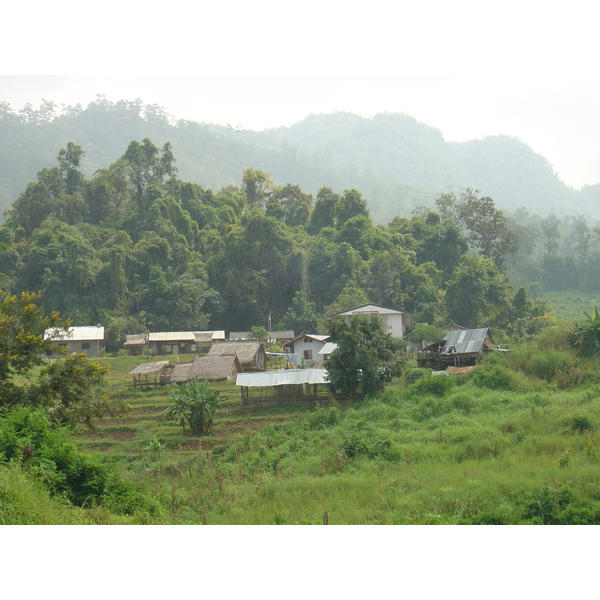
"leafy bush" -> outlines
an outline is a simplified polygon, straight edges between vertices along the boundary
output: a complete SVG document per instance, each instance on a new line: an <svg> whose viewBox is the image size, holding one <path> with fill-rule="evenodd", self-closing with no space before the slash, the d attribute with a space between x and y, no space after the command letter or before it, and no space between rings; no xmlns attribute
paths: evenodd
<svg viewBox="0 0 600 600"><path fill-rule="evenodd" d="M426 368L410 368L412 369L407 369L404 375L406 381L409 385L423 378L431 376L432 369Z"/></svg>
<svg viewBox="0 0 600 600"><path fill-rule="evenodd" d="M449 404L456 410L466 415L470 414L476 407L476 403L474 399L470 394L464 392L460 392L450 396L448 399Z"/></svg>
<svg viewBox="0 0 600 600"><path fill-rule="evenodd" d="M109 502L112 510L130 515L132 503L139 507L143 506L148 509L148 501L144 494L120 479L93 456L78 451L67 429L51 423L42 411L25 408L16 408L6 413L0 421L0 460L16 463L33 476L43 482L53 495L61 496L76 506L93 506Z"/></svg>
<svg viewBox="0 0 600 600"><path fill-rule="evenodd" d="M490 365L483 364L474 370L472 380L477 387L485 388L495 390L518 391L522 391L526 386L522 376L515 372L505 367L498 364Z"/></svg>
<svg viewBox="0 0 600 600"><path fill-rule="evenodd" d="M336 407L332 407L316 406L311 412L308 419L309 424L312 429L322 429L331 427L335 425L339 422L341 417L339 409Z"/></svg>
<svg viewBox="0 0 600 600"><path fill-rule="evenodd" d="M438 397L444 397L449 391L455 387L456 383L453 377L444 375L437 375L418 380L408 388L411 396L421 396L430 395Z"/></svg>
<svg viewBox="0 0 600 600"><path fill-rule="evenodd" d="M592 430L593 426L593 422L589 417L582 415L577 414L572 416L569 422L568 428L571 433L581 434L588 431Z"/></svg>
<svg viewBox="0 0 600 600"><path fill-rule="evenodd" d="M538 352L531 356L526 366L526 371L544 381L552 381L556 376L562 372L566 372L575 367L575 359L568 351L550 350Z"/></svg>

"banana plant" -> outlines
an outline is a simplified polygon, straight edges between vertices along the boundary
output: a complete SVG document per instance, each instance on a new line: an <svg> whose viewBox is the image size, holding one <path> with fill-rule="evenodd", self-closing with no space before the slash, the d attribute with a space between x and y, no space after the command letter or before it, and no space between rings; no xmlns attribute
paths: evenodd
<svg viewBox="0 0 600 600"><path fill-rule="evenodd" d="M209 381L200 382L196 376L192 380L170 391L171 406L161 413L161 417L167 421L181 426L184 432L188 425L191 436L209 435L212 431L214 423L213 417L216 410L223 410L221 403L223 399L218 391L209 390Z"/></svg>

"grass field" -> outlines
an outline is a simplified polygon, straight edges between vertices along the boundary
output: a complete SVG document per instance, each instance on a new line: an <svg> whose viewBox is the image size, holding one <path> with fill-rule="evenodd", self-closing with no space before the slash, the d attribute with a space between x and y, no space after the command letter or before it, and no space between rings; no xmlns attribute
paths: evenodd
<svg viewBox="0 0 600 600"><path fill-rule="evenodd" d="M590 313L595 306L600 306L600 296L596 293L588 293L576 291L562 291L560 292L546 292L541 299L546 300L549 314L561 320L574 321L578 321L582 320L584 311Z"/></svg>
<svg viewBox="0 0 600 600"><path fill-rule="evenodd" d="M348 407L241 409L238 389L230 382L213 386L223 392L225 412L216 414L213 436L193 438L179 428L156 419L169 404L168 388L144 392L121 388L124 374L134 366L129 358L102 359L112 369L108 380L132 407L123 417L98 421L96 432L81 432L78 437L81 448L93 451L120 469L124 476L141 484L162 507L160 515L135 515L138 522L185 524L320 524L326 511L331 524L431 524L600 523L600 456L595 437L600 418L600 371L598 361L577 359L561 340L546 338L533 345L519 347L510 358L480 366L475 373L457 378L433 377L408 385L401 379L388 386L382 396Z"/></svg>

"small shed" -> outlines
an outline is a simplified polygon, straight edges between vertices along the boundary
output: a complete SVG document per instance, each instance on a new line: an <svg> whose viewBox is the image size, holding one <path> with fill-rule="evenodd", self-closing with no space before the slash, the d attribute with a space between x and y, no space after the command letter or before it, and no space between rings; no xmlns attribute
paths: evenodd
<svg viewBox="0 0 600 600"><path fill-rule="evenodd" d="M200 380L205 380L218 381L227 380L234 381L239 373L243 371L238 358L234 355L197 356L193 362L175 365L171 377L171 383L184 383L196 377Z"/></svg>
<svg viewBox="0 0 600 600"><path fill-rule="evenodd" d="M133 387L149 388L150 387L155 388L170 383L170 378L172 367L170 361L158 361L152 362L142 363L128 373L133 376Z"/></svg>
<svg viewBox="0 0 600 600"><path fill-rule="evenodd" d="M224 342L217 342L209 349L208 356L223 355L236 355L244 372L253 371L264 371L266 363L266 354L264 344L259 341L228 341Z"/></svg>
<svg viewBox="0 0 600 600"><path fill-rule="evenodd" d="M130 335L126 335L126 340L123 344L124 348L128 350L131 355L137 355L142 354L145 350L148 343L148 339L147 334L132 334Z"/></svg>
<svg viewBox="0 0 600 600"><path fill-rule="evenodd" d="M459 329L448 331L444 340L430 346L421 354L417 360L419 367L428 367L439 370L445 370L448 366L458 367L475 366L487 353L500 350L490 336L488 327L477 329Z"/></svg>

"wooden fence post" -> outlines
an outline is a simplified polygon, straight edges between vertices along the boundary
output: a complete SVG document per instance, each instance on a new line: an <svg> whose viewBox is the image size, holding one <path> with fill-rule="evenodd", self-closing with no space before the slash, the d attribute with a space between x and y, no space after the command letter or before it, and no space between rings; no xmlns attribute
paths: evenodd
<svg viewBox="0 0 600 600"><path fill-rule="evenodd" d="M323 515L323 524L325 525L329 525L329 515L328 511L325 511Z"/></svg>

